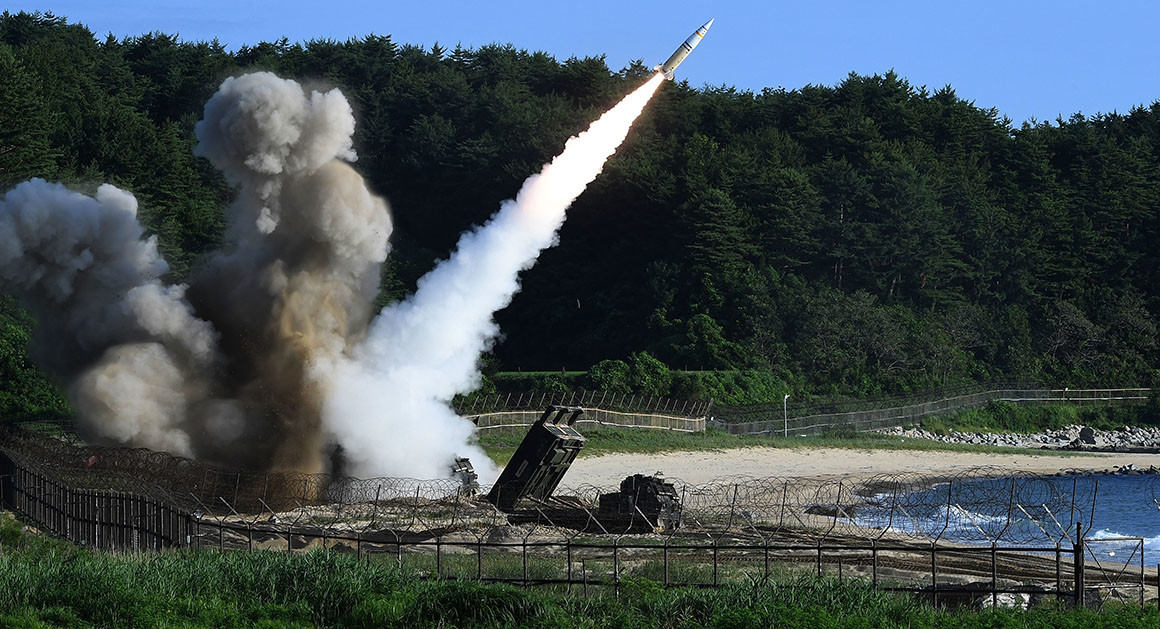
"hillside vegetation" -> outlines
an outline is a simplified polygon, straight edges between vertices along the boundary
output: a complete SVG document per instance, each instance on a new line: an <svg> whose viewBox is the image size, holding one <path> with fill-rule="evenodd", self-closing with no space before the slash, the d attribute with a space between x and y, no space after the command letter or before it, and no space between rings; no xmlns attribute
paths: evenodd
<svg viewBox="0 0 1160 629"><path fill-rule="evenodd" d="M609 385L625 386L620 374L680 371L740 374L772 400L784 390L822 394L873 395L1000 379L1037 380L1074 386L1149 384L1158 365L1156 316L1160 309L1160 104L1116 113L1017 125L945 87L928 90L891 73L850 77L837 85L751 91L666 83L606 170L572 208L558 245L523 276L524 289L498 319L505 336L487 362L488 371L591 369ZM222 78L244 71L268 70L311 84L339 86L357 109L357 167L392 204L396 225L392 256L382 271L383 303L404 295L469 226L482 222L572 136L649 75L645 64L610 70L602 58L561 59L500 44L471 49L401 45L382 35L347 41L271 42L229 51L216 42L185 42L166 34L98 38L85 27L52 15L0 14L0 191L33 176L63 181L86 191L106 180L128 189L141 200L141 220L156 235L178 281L221 238L230 189L206 161L193 157L193 125ZM65 406L25 352L32 321L10 299L0 303L0 414L60 411ZM640 387L668 395L712 396L716 380L661 389L638 377Z"/></svg>

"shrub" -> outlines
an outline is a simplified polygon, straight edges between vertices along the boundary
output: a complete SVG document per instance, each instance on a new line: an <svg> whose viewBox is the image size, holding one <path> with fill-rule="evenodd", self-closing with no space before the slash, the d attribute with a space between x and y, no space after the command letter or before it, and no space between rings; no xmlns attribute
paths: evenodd
<svg viewBox="0 0 1160 629"><path fill-rule="evenodd" d="M630 375L630 369L628 364L620 360L603 360L589 369L585 376L585 381L591 390L604 391L615 393L627 394L632 390L629 383Z"/></svg>
<svg viewBox="0 0 1160 629"><path fill-rule="evenodd" d="M654 396L662 396L669 395L671 383L671 373L666 365L646 352L641 351L632 355L629 362L629 381L633 391L643 395Z"/></svg>
<svg viewBox="0 0 1160 629"><path fill-rule="evenodd" d="M532 381L531 392L538 393L559 393L566 394L570 393L572 389L562 376L554 374L549 375L539 375L534 377Z"/></svg>

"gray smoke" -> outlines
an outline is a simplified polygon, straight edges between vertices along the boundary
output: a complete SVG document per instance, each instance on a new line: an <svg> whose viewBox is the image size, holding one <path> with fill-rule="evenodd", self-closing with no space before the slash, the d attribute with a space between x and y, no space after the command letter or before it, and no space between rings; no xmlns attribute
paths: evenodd
<svg viewBox="0 0 1160 629"><path fill-rule="evenodd" d="M187 286L165 286L160 279L168 268L136 219L136 201L130 194L105 184L92 198L37 179L21 184L0 199L0 291L17 295L38 316L37 359L65 382L82 425L95 440L153 448L248 468L324 472L329 448L341 444L352 471L362 475L445 476L453 456L470 455L485 482L497 472L483 452L471 444L474 426L451 411L451 398L478 385L478 359L499 334L492 313L508 304L519 287L518 274L533 265L541 249L553 245L569 205L599 173L662 80L656 76L577 137L486 224L463 235L454 254L421 280L416 294L370 319L392 226L387 206L351 167L354 117L340 91L311 91L267 72L226 79L208 103L196 129L198 153L220 169L235 190L223 249L207 257Z"/></svg>
<svg viewBox="0 0 1160 629"><path fill-rule="evenodd" d="M210 324L195 317L184 298L185 286L165 287L159 279L168 267L158 253L155 237L146 238L136 218L137 201L129 194L110 185L99 186L95 198L72 192L60 185L35 179L21 184L0 198L0 290L19 296L39 320L34 354L40 363L72 383L68 393L85 426L97 437L189 455L193 453L186 422L191 407L207 387L205 379L217 362L217 334Z"/></svg>
<svg viewBox="0 0 1160 629"><path fill-rule="evenodd" d="M223 249L208 258L187 286L165 286L160 279L168 267L136 218L137 203L130 194L105 184L93 198L35 179L8 192L0 203L0 290L17 295L38 317L36 359L65 382L82 426L95 440L153 448L247 467L323 472L327 445L319 417L336 361L364 336L392 228L386 203L367 189L361 177L345 162L357 159L351 145L355 118L340 91L311 91L267 72L226 79L207 104L203 120L197 124L198 153L220 169L236 190Z"/></svg>
<svg viewBox="0 0 1160 629"><path fill-rule="evenodd" d="M266 72L227 79L206 105L204 119L196 126L197 149L237 187L237 198L231 209L227 248L211 258L192 283L189 296L199 313L206 313L222 333L222 347L231 358L229 378L240 385L230 391L248 417L246 443L231 458L246 458L268 468L316 471L324 469L325 437L320 420L321 406L330 389L333 366L365 332L392 226L385 201L369 192L360 176L346 162L356 159L350 144L355 122L349 104L338 90L308 93L300 85Z"/></svg>

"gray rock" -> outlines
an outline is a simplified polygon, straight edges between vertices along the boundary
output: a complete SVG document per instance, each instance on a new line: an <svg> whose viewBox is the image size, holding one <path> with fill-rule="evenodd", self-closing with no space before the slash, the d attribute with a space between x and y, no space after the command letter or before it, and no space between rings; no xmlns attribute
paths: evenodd
<svg viewBox="0 0 1160 629"><path fill-rule="evenodd" d="M980 600L980 605L982 609L988 609L994 606L1001 609L1005 608L1012 609L1028 610L1031 600L1031 594L1027 593L1000 593L995 596L993 600L991 596L983 596Z"/></svg>

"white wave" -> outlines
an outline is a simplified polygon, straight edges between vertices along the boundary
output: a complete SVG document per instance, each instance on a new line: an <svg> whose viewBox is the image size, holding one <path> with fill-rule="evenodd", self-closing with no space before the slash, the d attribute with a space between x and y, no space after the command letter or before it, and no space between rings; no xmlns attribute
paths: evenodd
<svg viewBox="0 0 1160 629"><path fill-rule="evenodd" d="M1152 537L1147 537L1116 532L1108 529L1102 529L1086 535L1087 540L1105 540L1092 547L1097 557L1105 555L1109 552L1115 552L1117 557L1124 552L1131 553L1134 547L1138 542L1131 538L1142 539L1145 553L1154 557L1154 553L1160 552L1160 535ZM1106 540L1113 540L1118 538L1128 538L1121 542L1110 542ZM1138 557L1132 562L1138 561Z"/></svg>
<svg viewBox="0 0 1160 629"><path fill-rule="evenodd" d="M978 525L996 523L1004 523L1008 520L1006 516L991 516L966 509L956 504L949 506L951 521L964 521L967 523L973 523ZM945 507L942 511L944 516L947 514Z"/></svg>

